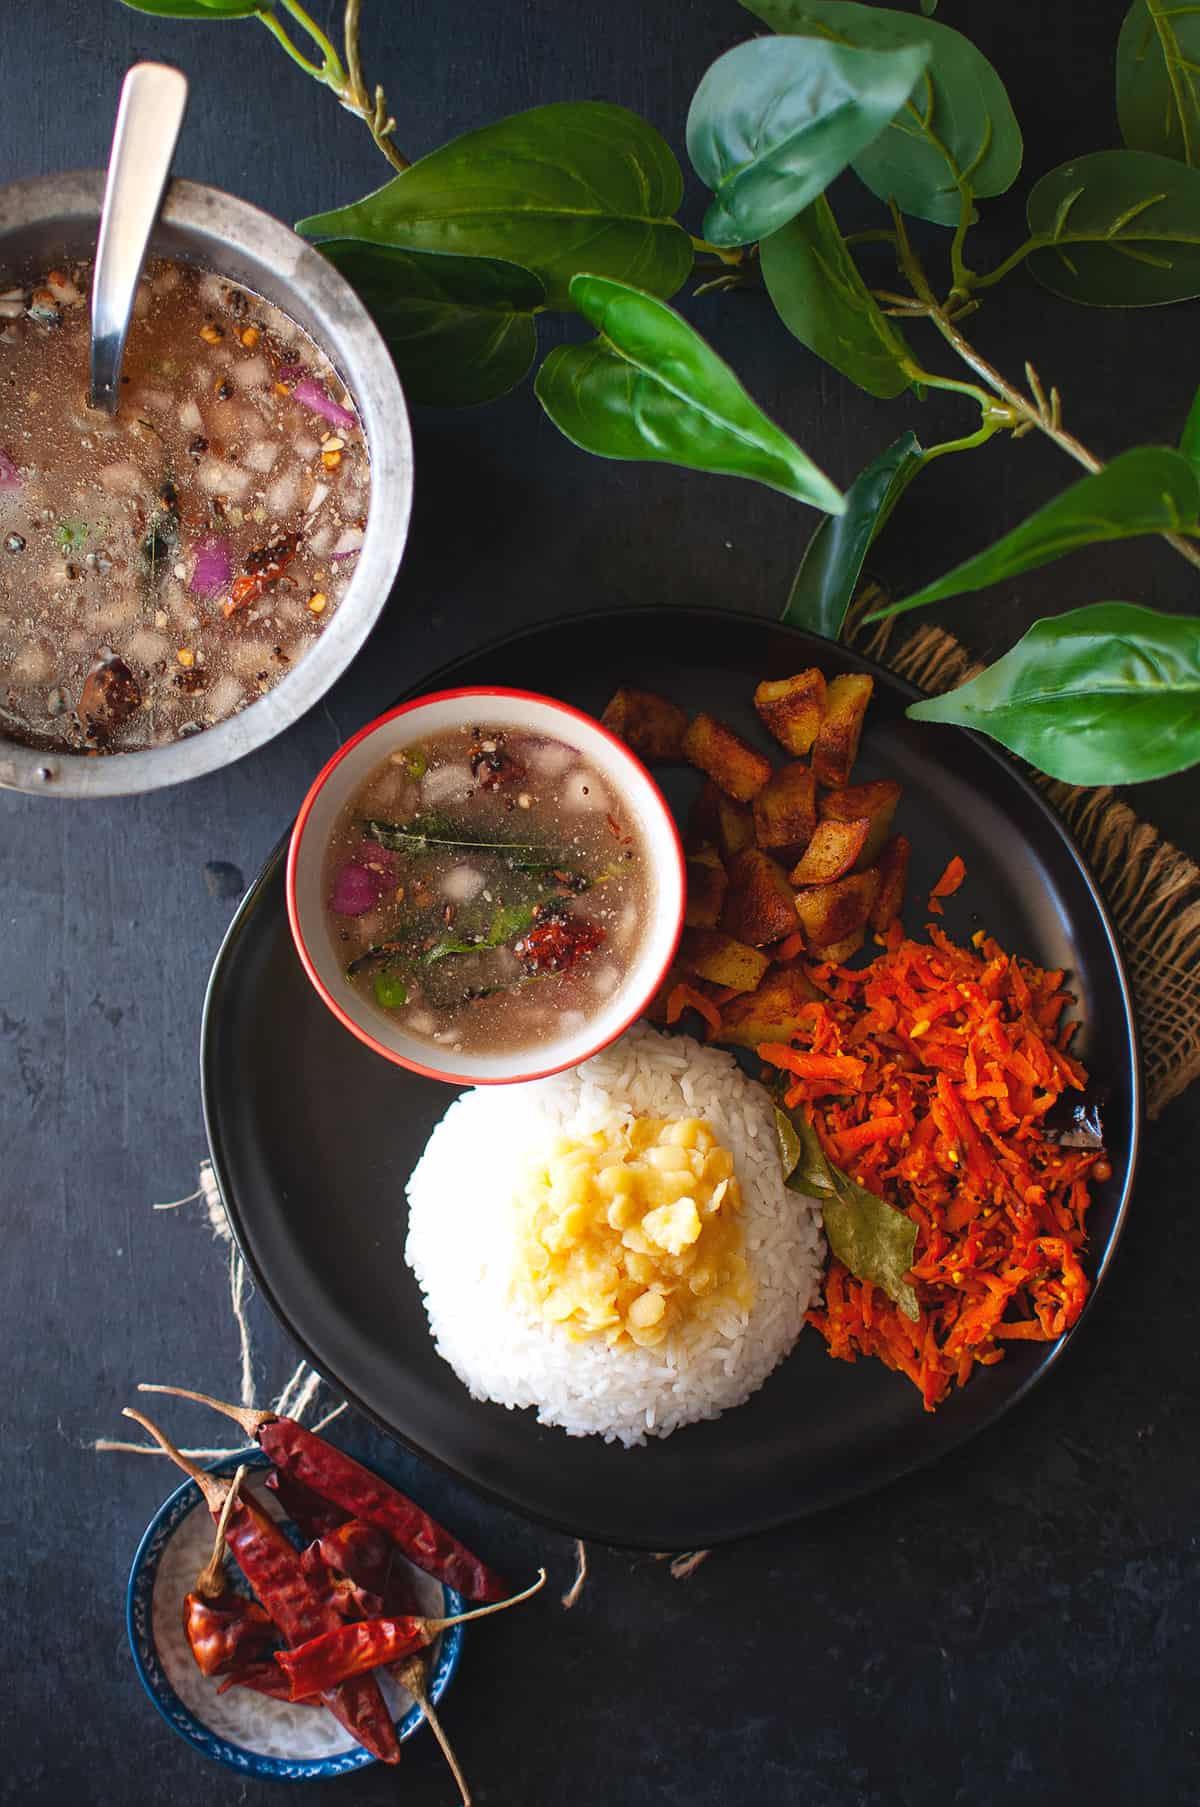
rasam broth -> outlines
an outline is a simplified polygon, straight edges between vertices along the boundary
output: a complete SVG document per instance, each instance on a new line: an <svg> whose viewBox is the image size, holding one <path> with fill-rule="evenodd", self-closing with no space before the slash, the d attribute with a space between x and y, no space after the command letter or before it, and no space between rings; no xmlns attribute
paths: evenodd
<svg viewBox="0 0 1200 1807"><path fill-rule="evenodd" d="M295 321L255 294L189 265L160 261L148 266L137 293L115 419L87 407L90 265L51 271L43 284L0 292L0 732L38 748L101 753L142 750L191 735L240 711L285 676L337 609L362 542L369 500L368 451L352 405L328 360Z"/></svg>
<svg viewBox="0 0 1200 1807"><path fill-rule="evenodd" d="M627 804L578 751L564 743L492 723L444 731L394 752L376 769L338 817L327 853L324 894L330 934L352 986L405 1032L459 1053L519 1051L571 1033L608 1004L630 970L653 909L654 881L642 833Z"/></svg>

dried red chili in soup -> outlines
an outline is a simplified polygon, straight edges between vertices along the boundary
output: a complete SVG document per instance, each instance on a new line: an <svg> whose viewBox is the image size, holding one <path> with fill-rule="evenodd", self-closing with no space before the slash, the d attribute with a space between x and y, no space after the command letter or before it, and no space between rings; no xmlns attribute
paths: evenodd
<svg viewBox="0 0 1200 1807"><path fill-rule="evenodd" d="M370 477L365 441L349 398L327 359L296 323L257 295L190 266L158 261L148 266L138 291L115 420L87 408L89 265L52 271L41 285L0 291L0 732L37 747L103 753L147 749L195 733L238 712L286 675L334 613L350 579L366 522Z"/></svg>
<svg viewBox="0 0 1200 1807"><path fill-rule="evenodd" d="M393 753L376 769L342 812L331 838L325 873L328 926L352 985L407 1033L456 1052L520 1051L569 1034L607 1007L630 969L651 916L654 883L641 830L624 800L580 752L564 743L497 724L444 731Z"/></svg>

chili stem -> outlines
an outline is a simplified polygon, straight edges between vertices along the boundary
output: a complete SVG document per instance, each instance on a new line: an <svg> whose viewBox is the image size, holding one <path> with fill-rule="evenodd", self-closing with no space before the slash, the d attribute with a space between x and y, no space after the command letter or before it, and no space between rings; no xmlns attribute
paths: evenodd
<svg viewBox="0 0 1200 1807"><path fill-rule="evenodd" d="M247 1471L246 1465L239 1465L222 1507L216 1526L213 1549L208 1562L195 1581L194 1591L207 1599L216 1599L224 1590L223 1561L225 1551L225 1539L229 1518L238 1499L242 1481Z"/></svg>
<svg viewBox="0 0 1200 1807"><path fill-rule="evenodd" d="M471 1795L464 1775L434 1707L426 1685L426 1666L422 1655L415 1654L396 1667L394 1672L397 1678L413 1697L428 1723L436 1738L460 1792L462 1807L471 1807Z"/></svg>
<svg viewBox="0 0 1200 1807"><path fill-rule="evenodd" d="M163 1451L199 1488L211 1513L219 1515L229 1488L229 1483L223 1482L200 1468L182 1453L154 1423L134 1408L125 1407L122 1414L137 1423L155 1440Z"/></svg>
<svg viewBox="0 0 1200 1807"><path fill-rule="evenodd" d="M460 1614L438 1619L424 1619L420 1621L430 1640L446 1629L506 1610L524 1602L540 1591L545 1584L547 1577L546 1569L539 1569L537 1579L527 1589L502 1601L496 1601Z"/></svg>
<svg viewBox="0 0 1200 1807"><path fill-rule="evenodd" d="M185 1398L207 1406L237 1422L249 1438L256 1439L259 1432L264 1425L275 1420L278 1415L272 1411L240 1407L197 1391L168 1385L149 1383L139 1383L137 1391Z"/></svg>

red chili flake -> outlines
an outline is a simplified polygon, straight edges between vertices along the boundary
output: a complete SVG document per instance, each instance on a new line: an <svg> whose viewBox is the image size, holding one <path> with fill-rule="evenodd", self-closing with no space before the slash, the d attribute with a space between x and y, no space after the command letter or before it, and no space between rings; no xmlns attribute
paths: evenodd
<svg viewBox="0 0 1200 1807"><path fill-rule="evenodd" d="M572 969L583 956L595 950L605 939L604 931L595 924L583 918L555 916L538 923L513 944L513 949L528 974L567 972Z"/></svg>
<svg viewBox="0 0 1200 1807"><path fill-rule="evenodd" d="M234 581L229 598L223 606L223 614L227 618L262 596L266 589L276 582L295 553L300 541L300 533L293 532L266 546L252 551L245 560L245 573Z"/></svg>

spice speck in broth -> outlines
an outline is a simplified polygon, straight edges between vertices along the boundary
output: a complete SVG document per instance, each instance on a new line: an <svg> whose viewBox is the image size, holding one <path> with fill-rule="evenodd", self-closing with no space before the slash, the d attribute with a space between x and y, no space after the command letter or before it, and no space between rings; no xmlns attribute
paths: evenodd
<svg viewBox="0 0 1200 1807"><path fill-rule="evenodd" d="M109 755L186 738L236 713L279 681L334 616L350 581L368 510L370 475L364 434L332 367L300 327L266 300L191 266L156 260L144 272L131 325L117 414L112 420L87 408L89 265L53 271L36 287L5 291L0 373L4 403L0 448L0 732L35 748ZM318 456L317 430L336 453L336 461Z"/></svg>

